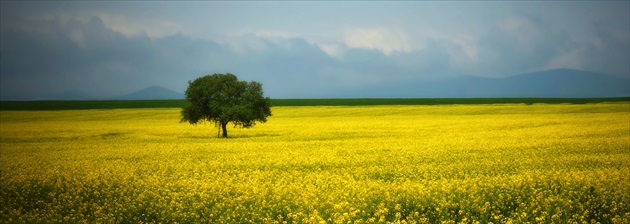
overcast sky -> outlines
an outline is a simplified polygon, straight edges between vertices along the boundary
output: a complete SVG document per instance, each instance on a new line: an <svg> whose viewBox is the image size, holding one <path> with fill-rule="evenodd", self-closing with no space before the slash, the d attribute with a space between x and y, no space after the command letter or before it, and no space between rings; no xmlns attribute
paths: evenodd
<svg viewBox="0 0 630 224"><path fill-rule="evenodd" d="M206 74L231 72L244 80L255 80L263 83L266 95L277 98L322 97L328 92L365 85L449 78L462 75L500 77L555 68L570 68L592 71L625 78L630 75L630 1L568 1L550 2L542 1L426 2L353 1L345 2L328 1L302 2L221 2L209 1L179 2L163 1L155 2L139 1L57 2L53 1L9 2L1 1L0 93L4 99L17 98L32 99L71 92L82 92L99 97L118 96L151 86L161 86L180 92L185 90L188 81Z"/></svg>

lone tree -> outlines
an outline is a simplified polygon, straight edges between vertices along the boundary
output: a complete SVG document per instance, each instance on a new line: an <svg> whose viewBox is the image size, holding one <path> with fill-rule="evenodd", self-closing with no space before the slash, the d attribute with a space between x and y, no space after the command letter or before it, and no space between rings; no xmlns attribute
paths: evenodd
<svg viewBox="0 0 630 224"><path fill-rule="evenodd" d="M270 104L270 97L263 97L263 91L261 83L253 81L249 82L243 81L239 81L235 75L228 73L224 74L216 74L203 76L198 78L193 81L189 81L189 85L185 93L188 102L181 112L182 117L181 122L188 122L193 125L204 121L214 122L219 128L219 132L222 132L224 138L228 138L227 125L230 121L237 127L248 128L254 126L256 121L263 122L267 121L266 117L271 116Z"/></svg>

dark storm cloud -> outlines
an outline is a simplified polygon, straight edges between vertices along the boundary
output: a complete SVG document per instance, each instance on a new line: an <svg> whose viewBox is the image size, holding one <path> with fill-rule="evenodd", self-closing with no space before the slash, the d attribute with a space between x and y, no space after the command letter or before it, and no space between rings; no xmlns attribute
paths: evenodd
<svg viewBox="0 0 630 224"><path fill-rule="evenodd" d="M226 55L215 55L220 48L216 44L206 41L196 41L182 35L153 40L144 35L128 37L106 28L98 17L93 17L87 22L72 20L64 23L56 18L40 23L28 24L33 32L24 31L16 29L7 29L2 32L2 48L1 81L3 98L21 97L31 99L51 97L69 90L76 90L86 92L95 96L113 96L133 91L152 85L161 85L181 90L186 83L176 83L190 78L206 69L200 66L209 65Z"/></svg>
<svg viewBox="0 0 630 224"><path fill-rule="evenodd" d="M27 25L34 31L15 29L5 29L2 33L3 46L1 72L2 97L6 99L47 99L71 91L98 97L112 97L154 85L164 86L183 93L188 81L205 74L231 72L246 80L257 80L264 83L268 94L277 97L309 97L328 96L345 88L406 76L427 71L435 73L446 67L435 52L422 54L422 52L399 53L388 56L377 50L363 49L350 49L343 60L332 58L315 45L300 38L280 39L273 40L252 35L236 38L235 45L225 44L179 35L153 39L143 35L129 37L107 28L99 17L93 17L87 22L72 20L64 22L57 18ZM417 65L431 65L428 69ZM436 66L441 68L432 72Z"/></svg>
<svg viewBox="0 0 630 224"><path fill-rule="evenodd" d="M400 2L393 4L378 2L359 4L329 2L323 3L254 3L198 2L187 4L132 2L2 2L0 64L0 99L36 99L82 94L98 97L115 97L156 84L183 93L188 81L205 74L231 72L246 80L262 81L267 95L278 98L307 97L334 97L348 89L397 83L410 83L431 79L443 79L464 74L492 77L503 77L526 72L557 68L571 68L587 70L628 78L630 74L630 22L627 2L479 3L434 3ZM291 11L291 17L279 16L284 11ZM374 14L382 15L383 19L375 19ZM324 19L320 15L334 15Z"/></svg>
<svg viewBox="0 0 630 224"><path fill-rule="evenodd" d="M529 71L542 68L546 66L548 62L561 53L565 45L570 41L569 36L561 31L554 30L544 22L530 17L515 17L508 18L495 26L491 27L485 34L481 36L479 43L479 65L482 71L480 75L492 76L513 74L514 71Z"/></svg>

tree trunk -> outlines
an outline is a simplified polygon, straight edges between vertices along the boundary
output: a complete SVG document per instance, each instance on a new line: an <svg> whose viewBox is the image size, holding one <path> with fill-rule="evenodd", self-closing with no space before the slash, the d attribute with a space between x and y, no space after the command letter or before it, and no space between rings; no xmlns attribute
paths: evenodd
<svg viewBox="0 0 630 224"><path fill-rule="evenodd" d="M228 137L227 130L227 122L223 123L221 123L223 134L223 136L221 137L226 138Z"/></svg>

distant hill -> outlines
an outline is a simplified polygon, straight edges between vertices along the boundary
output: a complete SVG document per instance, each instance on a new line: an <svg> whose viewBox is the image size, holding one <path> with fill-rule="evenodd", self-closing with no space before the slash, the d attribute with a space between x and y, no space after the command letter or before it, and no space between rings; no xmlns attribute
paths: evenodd
<svg viewBox="0 0 630 224"><path fill-rule="evenodd" d="M501 93L509 96L550 97L607 97L630 96L630 80L604 75L599 73L569 69L556 69L544 71L527 73L503 79L499 82L504 88L497 89L497 93Z"/></svg>
<svg viewBox="0 0 630 224"><path fill-rule="evenodd" d="M589 98L630 97L630 80L594 72L570 69L552 69L499 78L491 78L475 76L461 76L448 79L427 81L395 81L339 90L322 90L318 98ZM50 95L36 95L4 94L0 95L0 100L26 101L33 100L147 100L184 99L185 95L160 86L153 86L129 94L117 97L94 96L78 90L72 90Z"/></svg>
<svg viewBox="0 0 630 224"><path fill-rule="evenodd" d="M157 86L153 86L122 96L118 97L115 99L134 100L145 100L168 99L183 99L185 98L184 94L176 92L172 90L163 87Z"/></svg>
<svg viewBox="0 0 630 224"><path fill-rule="evenodd" d="M380 97L384 98L393 97L447 98L466 98L483 97L487 98L502 97L534 97L557 98L624 97L630 96L630 80L592 72L570 69L554 69L549 70L522 74L500 78L489 78L473 76L462 76L446 80L417 82L398 83L380 84L376 86L352 90L342 94L346 97Z"/></svg>

